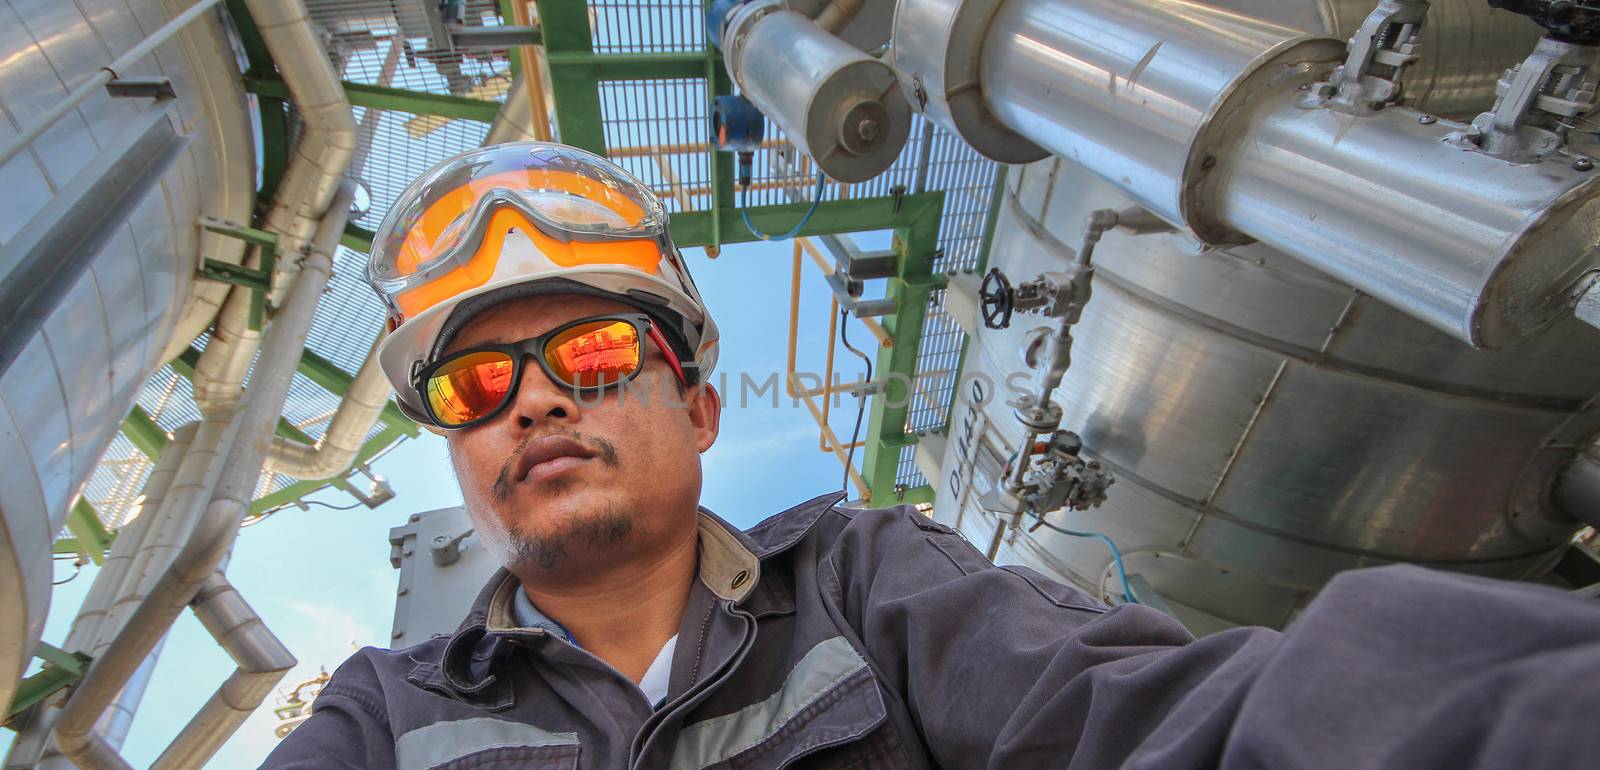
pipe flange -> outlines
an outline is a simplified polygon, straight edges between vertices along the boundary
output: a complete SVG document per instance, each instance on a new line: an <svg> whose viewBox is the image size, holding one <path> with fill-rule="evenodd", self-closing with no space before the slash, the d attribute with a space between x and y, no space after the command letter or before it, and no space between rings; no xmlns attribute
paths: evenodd
<svg viewBox="0 0 1600 770"><path fill-rule="evenodd" d="M893 30L893 63L908 100L919 110L955 132L983 156L1006 163L1027 163L1046 158L1050 153L1004 125L989 109L982 92L979 67L985 35L1002 0L901 0L895 11Z"/></svg>
<svg viewBox="0 0 1600 770"><path fill-rule="evenodd" d="M757 22L769 14L786 9L781 0L756 0L742 5L733 11L727 21L723 32L721 46L724 56L724 65L731 80L744 89L735 65L739 59L743 46Z"/></svg>

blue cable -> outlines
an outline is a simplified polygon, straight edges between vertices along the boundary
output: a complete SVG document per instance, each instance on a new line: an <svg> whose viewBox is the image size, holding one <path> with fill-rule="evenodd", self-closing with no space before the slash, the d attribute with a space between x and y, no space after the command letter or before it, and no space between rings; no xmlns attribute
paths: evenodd
<svg viewBox="0 0 1600 770"><path fill-rule="evenodd" d="M794 237L809 221L815 213L822 198L826 183L826 175L819 169L814 194L809 208L802 218L788 231L780 235L772 235L760 232L753 224L749 216L748 197L748 187L742 194L746 205L741 207L741 215L745 225L751 234L762 240L771 241L781 241Z"/></svg>
<svg viewBox="0 0 1600 770"><path fill-rule="evenodd" d="M1103 533L1071 530L1056 526L1044 520L1041 513L1037 518L1040 524L1059 533L1075 537L1096 538L1105 543L1109 549L1116 567L1122 587L1126 603L1140 604L1128 580L1120 550L1113 540Z"/></svg>

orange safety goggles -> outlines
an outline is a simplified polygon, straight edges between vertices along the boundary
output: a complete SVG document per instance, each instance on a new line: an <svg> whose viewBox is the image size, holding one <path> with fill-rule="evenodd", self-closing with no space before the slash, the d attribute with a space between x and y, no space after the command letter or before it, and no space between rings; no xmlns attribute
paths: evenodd
<svg viewBox="0 0 1600 770"><path fill-rule="evenodd" d="M648 315L624 313L578 319L537 336L515 343L477 346L450 354L417 371L414 386L423 396L426 417L437 427L454 430L470 427L495 417L511 402L519 386L524 360L531 357L554 383L577 394L597 394L631 381L644 369L643 339L649 338L657 345L682 386L688 385L681 363Z"/></svg>
<svg viewBox="0 0 1600 770"><path fill-rule="evenodd" d="M465 292L506 276L596 266L625 266L646 274L657 273L664 254L671 251L665 211L650 190L604 160L575 148L531 143L484 148L456 156L417 180L402 194L375 234L369 276L389 307L392 321L401 322ZM507 251L508 237L514 233L530 242L532 249Z"/></svg>

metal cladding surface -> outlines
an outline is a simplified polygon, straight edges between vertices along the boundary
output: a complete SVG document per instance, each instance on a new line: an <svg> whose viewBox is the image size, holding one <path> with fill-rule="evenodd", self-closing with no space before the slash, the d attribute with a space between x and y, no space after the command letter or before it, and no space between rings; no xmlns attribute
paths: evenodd
<svg viewBox="0 0 1600 770"><path fill-rule="evenodd" d="M783 130L789 139L831 178L846 183L861 183L877 176L894 164L910 135L911 111L891 67L821 30L804 17L773 4L751 4L737 13L729 24L725 46L729 72L747 98Z"/></svg>
<svg viewBox="0 0 1600 770"><path fill-rule="evenodd" d="M1278 80L1308 71L1308 63L1338 62L1344 56L1344 42L1202 5L1182 2L1158 3L1121 0L1075 0L1069 3L1009 2L1002 4L989 26L983 46L982 91L989 108L999 120L1061 157L1077 162L1114 183L1152 213L1215 240L1227 235L1203 210L1202 182L1216 166L1216 151L1226 139L1231 120Z"/></svg>
<svg viewBox="0 0 1600 770"><path fill-rule="evenodd" d="M1415 111L1394 107L1360 119L1326 109L1306 109L1292 89L1263 104L1261 118L1237 133L1249 137L1220 155L1215 201L1217 218L1479 348L1499 348L1516 342L1569 315L1583 276L1600 266L1600 174L1577 169L1571 157L1557 155L1536 164L1512 164L1447 141L1462 125L1424 119Z"/></svg>
<svg viewBox="0 0 1600 770"><path fill-rule="evenodd" d="M1544 571L1579 525L1551 507L1547 491L1580 440L1600 427L1593 399L1600 390L1600 331L1566 320L1512 351L1477 351L1263 244L1213 250L1181 236L1110 234L1098 245L1093 296L1074 332L1073 362L1056 397L1065 412L1062 428L1074 430L1118 478L1106 504L1089 512L1050 512L1056 525L1108 533L1120 544L1129 571L1143 576L1197 629L1236 623L1283 624L1338 570L1402 560L1499 577L1526 577ZM952 418L935 515L976 542L988 542L997 520L975 504L1022 434L1007 398L1006 375L1025 370L1017 353L1037 319L1021 315L1007 331L982 330L973 338ZM996 227L990 262L1017 281L1067 264L1088 212L1128 203L1114 187L1067 161L1051 160L1013 171ZM999 561L1026 564L1093 586L1111 569L1104 545L1039 529L1002 550ZM970 408L984 377L989 385L985 406Z"/></svg>
<svg viewBox="0 0 1600 770"><path fill-rule="evenodd" d="M234 57L217 13L210 13L190 25L125 76L162 75L171 78L178 97L172 116L175 129L192 124L194 140L154 192L135 208L0 382L0 476L0 584L10 587L0 602L0 700L6 700L42 629L50 593L50 549L75 494L124 419L140 386L155 367L190 294L203 240L193 223L203 214L229 216L229 207L249 204L253 149ZM0 109L23 122L67 95L68 89L140 42L174 14L169 2L134 0L129 3L24 3L0 9ZM147 98L112 98L104 93L91 97L0 170L0 244L10 240L27 219L51 204L57 190L82 171L90 170L134 114L153 108ZM8 123L0 122L0 142L16 135ZM227 259L224 246L205 254Z"/></svg>
<svg viewBox="0 0 1600 770"><path fill-rule="evenodd" d="M1433 0L1429 5L1417 63L1407 70L1403 100L1409 106L1441 116L1468 120L1491 107L1495 98L1495 84L1504 70L1520 62L1533 48L1543 31L1525 17L1489 7L1485 0ZM1343 39L1353 34L1376 5L1375 0L1208 0L1207 4L1249 16L1268 20L1310 32L1326 34Z"/></svg>
<svg viewBox="0 0 1600 770"><path fill-rule="evenodd" d="M1463 127L1399 105L1362 118L1323 108L1308 96L1346 55L1343 41L1183 0L1075 0L1059 3L1013 1L1001 3L988 22L981 48L981 93L990 115L1057 155L1093 171L1141 206L1210 244L1264 241L1478 348L1498 348L1520 341L1570 313L1582 276L1600 265L1594 174L1564 155L1533 165L1513 165L1448 139ZM1460 74L1454 93L1476 92ZM1478 71L1475 76L1492 83L1492 72Z"/></svg>
<svg viewBox="0 0 1600 770"><path fill-rule="evenodd" d="M1027 163L1046 157L1048 152L992 114L979 87L980 63L986 30L1002 0L903 0L896 6L893 34L893 58L901 87L911 104L956 134L985 156L1004 163Z"/></svg>

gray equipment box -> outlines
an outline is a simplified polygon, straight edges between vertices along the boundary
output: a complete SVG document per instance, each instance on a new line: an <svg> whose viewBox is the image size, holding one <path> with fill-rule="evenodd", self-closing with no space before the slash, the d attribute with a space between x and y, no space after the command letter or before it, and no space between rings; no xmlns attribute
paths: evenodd
<svg viewBox="0 0 1600 770"><path fill-rule="evenodd" d="M464 507L456 506L411 515L405 525L390 530L391 564L400 571L390 647L401 648L424 641L434 636L452 634L468 613L471 603L499 565L478 542L473 532L473 526Z"/></svg>

